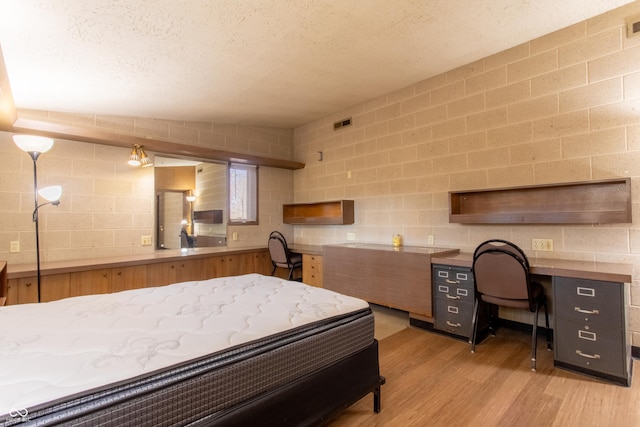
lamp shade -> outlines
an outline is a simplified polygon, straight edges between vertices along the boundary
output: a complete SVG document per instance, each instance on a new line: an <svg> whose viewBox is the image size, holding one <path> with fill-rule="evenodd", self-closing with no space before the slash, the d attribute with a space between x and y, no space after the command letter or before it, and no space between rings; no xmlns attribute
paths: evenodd
<svg viewBox="0 0 640 427"><path fill-rule="evenodd" d="M141 162L140 161L140 157L138 149L139 147L136 143L132 148L128 162L129 165L134 166L140 166Z"/></svg>
<svg viewBox="0 0 640 427"><path fill-rule="evenodd" d="M146 153L143 149L143 147L139 147L140 162L142 167L148 167L153 166L153 164L152 160L148 157Z"/></svg>
<svg viewBox="0 0 640 427"><path fill-rule="evenodd" d="M60 199L62 192L62 186L48 186L38 190L38 194L43 198L50 202L54 202Z"/></svg>
<svg viewBox="0 0 640 427"><path fill-rule="evenodd" d="M188 195L187 197L186 195L186 200L189 202L194 202L196 200L196 196L192 195Z"/></svg>
<svg viewBox="0 0 640 427"><path fill-rule="evenodd" d="M13 135L13 139L16 145L22 150L29 153L44 153L50 150L54 144L54 140L50 138L40 136L28 135Z"/></svg>

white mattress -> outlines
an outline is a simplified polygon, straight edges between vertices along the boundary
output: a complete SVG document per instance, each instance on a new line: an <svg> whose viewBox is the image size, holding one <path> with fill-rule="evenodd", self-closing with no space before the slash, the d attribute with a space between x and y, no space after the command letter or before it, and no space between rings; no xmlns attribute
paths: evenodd
<svg viewBox="0 0 640 427"><path fill-rule="evenodd" d="M313 322L367 308L368 302L327 290L256 274L237 276L126 291L112 294L75 297L48 303L0 307L0 415L23 410L38 404L143 374Z"/></svg>

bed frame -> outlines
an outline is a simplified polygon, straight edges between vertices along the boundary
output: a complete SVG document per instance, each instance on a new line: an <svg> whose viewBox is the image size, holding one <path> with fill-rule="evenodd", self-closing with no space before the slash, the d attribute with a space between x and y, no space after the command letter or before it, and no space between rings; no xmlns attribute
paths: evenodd
<svg viewBox="0 0 640 427"><path fill-rule="evenodd" d="M107 427L170 426L324 426L334 420L347 408L369 394L373 393L373 409L377 414L381 409L381 387L385 382L379 371L378 342L366 333L373 325L373 314L370 309L362 309L339 318L303 327L290 334L270 336L253 344L187 361L167 369L114 383L31 408L28 412L12 411L6 419L0 419L1 425L40 426L103 426ZM354 343L354 352L349 351L343 343ZM313 368L299 370L301 365Z"/></svg>

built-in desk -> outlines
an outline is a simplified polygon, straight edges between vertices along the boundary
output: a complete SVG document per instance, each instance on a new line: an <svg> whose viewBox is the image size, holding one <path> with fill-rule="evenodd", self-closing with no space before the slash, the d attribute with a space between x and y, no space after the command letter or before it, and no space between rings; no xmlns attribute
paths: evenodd
<svg viewBox="0 0 640 427"><path fill-rule="evenodd" d="M214 277L229 276L250 273L271 274L271 261L267 247L244 248L232 249L225 247L212 247L181 250L159 250L144 254L105 258L95 258L43 263L41 267L41 281L40 292L38 292L35 264L9 264L6 271L7 285L0 295L7 298L7 305L37 302L39 298L43 302L74 296L114 292L143 287L160 286L181 281L202 280Z"/></svg>
<svg viewBox="0 0 640 427"><path fill-rule="evenodd" d="M629 295L629 285L632 280L632 265L593 262L530 258L530 272L535 276L547 276L551 278L553 307L554 329L554 365L563 368L594 376L628 386L631 382L632 355L630 335L627 326ZM472 263L472 254L461 253L451 256L438 257L432 260L434 276L446 277L448 281L443 283L443 290L449 295L458 288L465 292L473 288ZM470 308L473 304L452 303L453 309L448 311L448 303L438 296L438 287L435 291L435 299L443 302L441 307L436 304L434 328L469 338L470 328L463 324L468 320L439 322L439 316L446 317L452 310L461 319L471 319Z"/></svg>
<svg viewBox="0 0 640 427"><path fill-rule="evenodd" d="M323 275L323 246L317 245L295 244L288 245L290 251L293 252L302 254L302 279L303 283L318 287L323 287L324 280Z"/></svg>
<svg viewBox="0 0 640 427"><path fill-rule="evenodd" d="M433 258L458 253L459 249L407 246L394 247L390 245L358 243L349 243L338 245L325 245L323 250L324 268L324 287L342 293L358 297L369 302L409 312L411 316L418 316L424 319L431 319L432 313L431 280L431 263Z"/></svg>

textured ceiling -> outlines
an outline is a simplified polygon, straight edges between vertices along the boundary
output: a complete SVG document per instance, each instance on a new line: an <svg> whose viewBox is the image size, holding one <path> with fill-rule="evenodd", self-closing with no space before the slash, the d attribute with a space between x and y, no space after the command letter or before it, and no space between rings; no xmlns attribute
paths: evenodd
<svg viewBox="0 0 640 427"><path fill-rule="evenodd" d="M231 0L0 0L0 41L16 106L22 108L79 113L120 115L166 119L294 127L449 70L631 2L627 0Z"/></svg>

